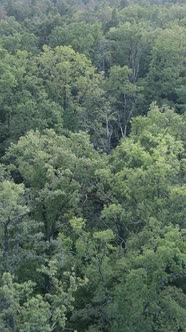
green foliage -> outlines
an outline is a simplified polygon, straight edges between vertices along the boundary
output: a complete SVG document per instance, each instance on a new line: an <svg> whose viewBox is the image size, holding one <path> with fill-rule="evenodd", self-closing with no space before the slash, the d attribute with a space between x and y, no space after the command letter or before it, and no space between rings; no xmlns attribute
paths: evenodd
<svg viewBox="0 0 186 332"><path fill-rule="evenodd" d="M13 181L5 180L0 183L0 228L1 244L0 248L1 264L0 269L1 271L5 270L9 271L14 270L14 266L18 260L17 256L19 252L20 239L19 234L20 224L25 216L29 211L25 203L24 198L24 185L22 184L17 185Z"/></svg>
<svg viewBox="0 0 186 332"><path fill-rule="evenodd" d="M135 84L131 82L132 70L126 66L122 67L118 66L113 66L110 71L109 77L106 83L106 90L110 104L111 110L112 108L113 117L108 125L112 128L112 131L115 135L115 139L126 136L128 132L128 127L131 119L135 112L135 108L136 104L137 96L140 90ZM115 129L115 125L117 126Z"/></svg>
<svg viewBox="0 0 186 332"><path fill-rule="evenodd" d="M108 34L108 38L112 40L112 43L114 51L113 53L115 58L113 60L113 64L118 64L122 66L126 65L132 70L131 75L131 80L135 83L139 75L139 74L143 72L142 66L146 67L147 66L141 63L142 57L145 57L147 52L148 52L151 45L150 37L151 33L150 34L151 28L144 21L138 23L134 22L134 16L132 22L128 21L127 23L121 24L117 27L111 28ZM148 61L147 57L144 61Z"/></svg>
<svg viewBox="0 0 186 332"><path fill-rule="evenodd" d="M95 172L104 162L99 155L90 144L87 135L79 133L71 134L69 138L57 135L51 130L42 135L37 131L35 134L32 130L27 136L21 138L17 145L12 146L8 153L6 158L10 160L14 160L20 177L24 181L29 193L29 204L31 204L31 215L40 225L40 231L42 232L45 242L44 246L42 237L40 243L41 249L48 256L52 252L57 234L62 230L66 223L74 214L79 215L83 213L91 222L93 214L97 207L97 203L94 200L94 193L96 193L96 177Z"/></svg>
<svg viewBox="0 0 186 332"><path fill-rule="evenodd" d="M5 332L124 332L186 332L186 218L186 95L185 66L186 44L185 40L186 8L184 0L1 0L0 7L0 214L0 331Z"/></svg>
<svg viewBox="0 0 186 332"><path fill-rule="evenodd" d="M45 83L47 92L50 98L58 102L64 110L64 127L72 131L81 130L85 130L92 134L93 138L99 140L100 130L100 125L102 121L102 116L101 111L103 96L102 98L103 92L100 86L102 79L102 75L96 73L94 68L89 60L82 54L76 53L71 47L59 46L54 49L48 47L44 47L44 51L38 59L40 74Z"/></svg>
<svg viewBox="0 0 186 332"><path fill-rule="evenodd" d="M132 130L131 137L123 141L115 150L110 158L110 171L106 173L105 170L99 172L101 180L105 188L110 187L109 194L111 202L106 200L107 204L103 211L103 218L109 221L109 225L114 219L118 230L118 236L124 242L126 235L133 231L138 232L148 221L150 217L155 217L165 225L171 219L173 223L177 222L177 213L179 213L179 206L177 209L173 201L175 189L180 191L180 185L184 184L185 172L182 166L185 162L184 154L185 136L177 138L177 132L181 133L179 125L178 118L180 121L180 125L185 128L185 124L182 119L171 111L165 111L165 113L160 113L156 108L148 113L148 117L139 117L134 120ZM174 209L170 207L174 204ZM145 122L144 126L141 124ZM181 191L184 192L183 187Z"/></svg>
<svg viewBox="0 0 186 332"><path fill-rule="evenodd" d="M0 83L0 89L1 93L0 97L1 105L1 113L0 118L2 131L1 131L0 140L6 147L10 142L15 141L22 135L31 129L39 129L41 130L48 127L54 127L59 130L62 126L62 108L54 101L50 100L44 88L42 80L37 77L37 68L34 63L32 67L26 51L18 51L16 55L12 55L5 50L2 49L0 53L1 59L1 63L0 70L1 74Z"/></svg>
<svg viewBox="0 0 186 332"><path fill-rule="evenodd" d="M61 27L58 26L54 28L49 37L49 45L53 47L63 45L70 46L77 52L82 53L94 60L94 55L102 37L102 33L101 24L97 23L93 24L89 24L82 22L67 24Z"/></svg>
<svg viewBox="0 0 186 332"><path fill-rule="evenodd" d="M1 310L0 317L0 325L3 330L8 332L13 331L29 332L33 331L40 332L46 332L59 331L59 328L62 332L65 329L66 315L67 310L72 310L71 304L73 301L73 293L76 289L76 283L74 275L69 276L70 280L70 284L67 293L64 284L55 277L56 272L57 270L51 262L50 269L42 272L47 274L53 279L53 291L44 295L38 294L34 294L34 289L36 285L30 281L22 283L13 282L12 276L8 273L4 273L2 279L2 285L0 288L0 296L1 302L0 306Z"/></svg>
<svg viewBox="0 0 186 332"><path fill-rule="evenodd" d="M155 41L155 44L152 50L152 57L148 76L150 76L146 83L150 86L147 90L148 93L153 95L153 99L159 102L164 103L168 103L174 102L175 98L175 89L182 84L185 70L184 68L186 43L185 42L185 28L175 25L168 28L159 32Z"/></svg>
<svg viewBox="0 0 186 332"><path fill-rule="evenodd" d="M119 261L121 272L121 282L114 291L114 301L109 310L112 317L111 331L123 331L124 324L126 331L165 331L169 328L173 331L184 330L186 322L181 318L185 311L185 302L186 298L182 287L184 287L185 271L185 230L181 231L177 228L171 226L167 227L162 230L159 226L154 227L155 219L146 229L129 239L127 249L126 258Z"/></svg>

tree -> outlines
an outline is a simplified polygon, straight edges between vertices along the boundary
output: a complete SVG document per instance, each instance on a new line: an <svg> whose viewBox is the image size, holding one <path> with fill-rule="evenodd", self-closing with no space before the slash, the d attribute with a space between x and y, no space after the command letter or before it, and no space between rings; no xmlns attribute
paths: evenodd
<svg viewBox="0 0 186 332"><path fill-rule="evenodd" d="M110 101L110 105L114 118L111 125L113 129L114 135L114 139L117 143L119 138L127 136L128 131L128 127L131 119L135 112L135 108L138 94L140 90L135 84L131 82L131 78L132 72L127 66L122 67L118 66L113 66L110 71L110 75L105 84L105 88L108 100Z"/></svg>
<svg viewBox="0 0 186 332"><path fill-rule="evenodd" d="M1 247L0 254L1 252L1 271L14 271L16 263L18 265L19 258L19 253L20 239L19 234L20 224L27 213L28 215L28 209L24 201L24 187L22 184L16 185L13 181L5 180L0 183L0 209Z"/></svg>
<svg viewBox="0 0 186 332"><path fill-rule="evenodd" d="M137 23L135 22L129 23L131 22L127 22L122 24L115 28L111 28L108 34L108 38L112 40L112 45L113 51L112 49L113 58L112 62L114 65L127 66L131 69L131 82L135 83L140 75L144 75L142 65L144 68L144 63L142 63L142 58L149 59L145 56L149 51L151 44L150 39L151 33L151 29L145 22L141 22Z"/></svg>
<svg viewBox="0 0 186 332"><path fill-rule="evenodd" d="M124 325L127 332L138 331L160 331L165 332L168 328L172 331L184 330L186 325L184 317L186 299L184 291L185 269L185 230L180 230L178 226L175 228L171 226L162 229L160 225L156 220L152 220L146 228L136 236L131 236L127 244L127 250L125 256L118 261L121 273L120 281L114 291L114 299L112 304L110 305L109 312L111 316L111 327L110 331L123 331Z"/></svg>
<svg viewBox="0 0 186 332"><path fill-rule="evenodd" d="M186 87L183 85L181 85L181 86L175 89L176 94L177 96L177 100L176 107L178 111L179 112L184 113L186 109Z"/></svg>
<svg viewBox="0 0 186 332"><path fill-rule="evenodd" d="M0 85L1 97L0 95L1 107L1 113L0 117L1 125L1 134L0 138L2 145L2 150L7 147L11 141L16 141L21 135L25 134L28 130L37 128L41 130L45 128L52 127L58 130L62 129L62 109L58 104L51 100L49 98L44 88L42 80L37 75L37 68L34 62L30 62L27 52L23 51L17 51L16 55L13 55L2 49L1 52L1 66L0 70L1 74Z"/></svg>
<svg viewBox="0 0 186 332"><path fill-rule="evenodd" d="M100 203L96 201L97 181L95 173L96 169L104 163L104 159L93 148L90 144L88 138L84 133L72 134L68 137L56 135L54 131L50 130L41 135L39 132L29 132L27 136L21 138L17 145L13 145L7 153L6 160L12 160L17 169L20 178L19 181L24 181L26 187L29 191L29 200L32 208L31 217L39 223L41 232L47 245L43 245L43 239L40 240L46 255L50 257L55 239L57 235L65 226L71 216L85 215L91 224L94 213L99 214Z"/></svg>
<svg viewBox="0 0 186 332"><path fill-rule="evenodd" d="M5 49L9 52L15 54L17 50L26 51L34 54L38 53L38 38L33 34L28 33L24 32L26 33L14 33L13 35L9 36L4 36L0 38L0 42L1 48Z"/></svg>
<svg viewBox="0 0 186 332"><path fill-rule="evenodd" d="M173 112L168 110L162 113L156 108L149 112L147 117L138 117L133 121L132 132L130 138L123 140L119 146L115 149L111 155L108 168L98 171L102 185L101 184L100 190L105 206L102 212L102 217L109 227L113 226L114 230L117 234L119 243L125 246L125 242L130 232L137 232L145 226L150 217L158 218L164 226L171 219L173 224L177 218L177 214L180 214L179 209L183 201L181 197L185 192L184 186L185 172L184 150L185 142L185 135L181 128L184 128L183 118ZM179 220L181 227L183 220L183 215L181 214ZM176 193L178 192L179 198L173 203ZM179 185L183 186L182 190ZM171 208L172 203L174 207Z"/></svg>
<svg viewBox="0 0 186 332"><path fill-rule="evenodd" d="M117 249L114 245L114 235L111 229L109 229L90 231L86 220L79 218L74 218L69 221L69 226L63 232L59 233L58 242L58 252L56 251L56 256L59 266L61 263L59 251L67 255L64 264L68 271L72 265L77 276L85 276L84 284L77 291L75 295L74 308L72 315L67 324L67 328L72 329L81 329L81 331L106 331L109 327L109 318L106 311L107 309L107 305L111 299L110 295L113 284L114 275L113 271L117 255Z"/></svg>
<svg viewBox="0 0 186 332"><path fill-rule="evenodd" d="M186 332L186 244L185 240L186 190L186 169L185 58L185 19L186 7L181 0L62 0L1 0L0 11L0 228L0 331L5 332L60 332L64 331L99 332Z"/></svg>
<svg viewBox="0 0 186 332"><path fill-rule="evenodd" d="M156 39L155 44L152 50L152 54L148 77L147 83L148 87L146 91L152 102L153 101L157 101L161 105L167 103L171 104L176 103L176 89L182 85L184 74L184 61L185 47L186 47L184 38L185 32L185 28L174 25L170 28L168 28L159 32Z"/></svg>
<svg viewBox="0 0 186 332"><path fill-rule="evenodd" d="M102 31L101 24L99 23L92 24L88 24L83 22L73 23L64 25L66 26L59 27L59 26L55 27L49 37L49 45L53 47L60 46L60 45L65 46L70 46L77 52L84 54L93 61L94 59L94 55L98 46L99 42L102 37L103 33Z"/></svg>
<svg viewBox="0 0 186 332"><path fill-rule="evenodd" d="M102 120L103 116L102 112L103 92L101 88L102 79L102 75L95 72L95 68L92 66L90 61L82 54L76 53L71 47L59 46L54 49L48 47L44 47L44 51L38 59L39 71L40 76L45 83L45 87L50 99L59 104L64 109L64 128L73 131L83 130L88 132L96 146L98 145L102 138Z"/></svg>
<svg viewBox="0 0 186 332"><path fill-rule="evenodd" d="M31 281L29 281L22 283L18 283L14 281L10 273L4 273L2 277L2 281L0 289L0 323L1 329L8 332L11 331L29 332L33 331L40 332L64 331L65 327L67 310L72 310L73 294L76 289L76 279L73 274L65 277L70 279L69 287L64 279L64 282L60 281L56 278L56 268L51 262L49 269L44 272L49 274L53 281L53 291L44 295L39 294L35 294L34 289L37 285Z"/></svg>

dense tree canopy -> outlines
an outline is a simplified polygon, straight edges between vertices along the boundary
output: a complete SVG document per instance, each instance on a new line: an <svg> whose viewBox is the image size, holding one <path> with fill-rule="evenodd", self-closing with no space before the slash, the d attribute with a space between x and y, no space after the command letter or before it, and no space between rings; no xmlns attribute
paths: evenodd
<svg viewBox="0 0 186 332"><path fill-rule="evenodd" d="M181 332L186 332L186 99L186 5L185 0L1 0L0 7L0 332L7 332Z"/></svg>

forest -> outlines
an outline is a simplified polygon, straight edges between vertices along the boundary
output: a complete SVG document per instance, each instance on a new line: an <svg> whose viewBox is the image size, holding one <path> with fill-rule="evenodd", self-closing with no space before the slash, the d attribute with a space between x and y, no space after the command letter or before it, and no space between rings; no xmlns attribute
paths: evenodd
<svg viewBox="0 0 186 332"><path fill-rule="evenodd" d="M186 4L185 0L0 0L0 332L186 332Z"/></svg>

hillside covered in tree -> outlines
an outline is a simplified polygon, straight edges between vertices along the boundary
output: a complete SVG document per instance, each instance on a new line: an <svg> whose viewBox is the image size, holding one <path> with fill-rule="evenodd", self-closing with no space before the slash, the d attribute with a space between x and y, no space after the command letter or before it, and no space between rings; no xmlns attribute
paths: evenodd
<svg viewBox="0 0 186 332"><path fill-rule="evenodd" d="M186 332L186 5L185 0L0 0L0 332Z"/></svg>

